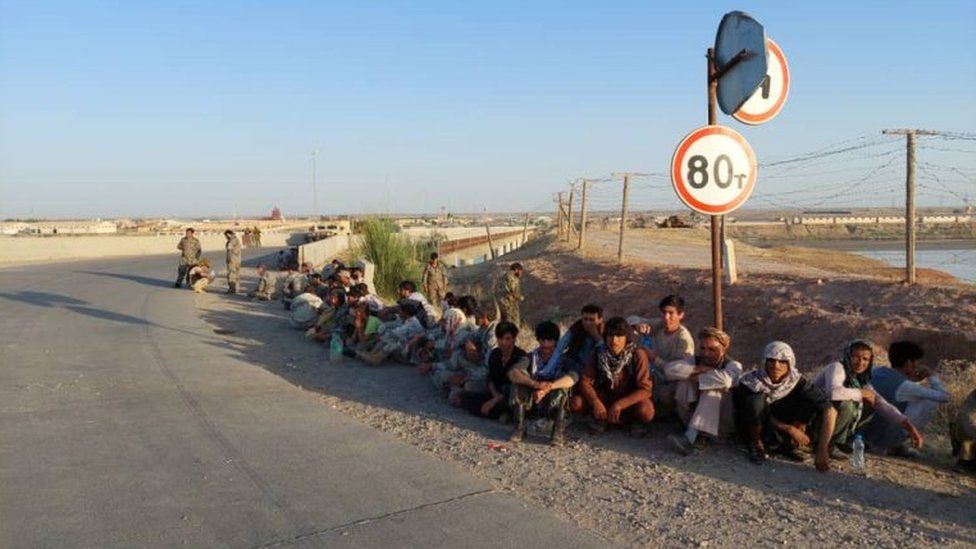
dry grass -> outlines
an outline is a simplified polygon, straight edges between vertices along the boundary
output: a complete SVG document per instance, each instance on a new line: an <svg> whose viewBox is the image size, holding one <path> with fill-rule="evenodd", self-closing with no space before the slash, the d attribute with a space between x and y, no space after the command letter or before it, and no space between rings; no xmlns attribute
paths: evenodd
<svg viewBox="0 0 976 549"><path fill-rule="evenodd" d="M931 432L948 436L949 424L954 421L962 402L976 387L976 360L946 360L941 363L938 374L950 395L949 403L939 408L930 427Z"/></svg>

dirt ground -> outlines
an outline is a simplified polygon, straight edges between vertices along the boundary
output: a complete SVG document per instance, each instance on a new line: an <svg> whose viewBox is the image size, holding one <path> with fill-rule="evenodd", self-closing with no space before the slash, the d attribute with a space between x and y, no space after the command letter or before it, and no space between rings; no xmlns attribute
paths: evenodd
<svg viewBox="0 0 976 549"><path fill-rule="evenodd" d="M739 281L723 288L724 327L733 337L732 354L746 365L754 364L764 344L777 338L789 342L797 353L800 367L810 372L834 359L844 342L855 337L869 338L883 351L891 341L903 338L917 339L926 347L928 363L936 364L945 359L973 359L976 355L976 285L962 284L943 272L922 270L918 285L909 287L897 282L891 267L879 261L843 252L802 248L757 248L736 242ZM657 302L668 293L682 294L688 304L685 324L693 331L712 324L711 274L707 235L699 231L628 231L624 265L616 263L617 233L589 232L582 254L566 243L543 238L504 258L498 265L483 264L456 271L453 281L463 290L484 292L485 282L501 275L509 262L518 260L525 265L523 319L527 326L544 319L572 320L583 303L594 302L604 307L607 316L657 315Z"/></svg>
<svg viewBox="0 0 976 549"><path fill-rule="evenodd" d="M503 451L491 446L507 439L509 428L451 408L428 381L407 367L392 365L370 368L353 361L328 363L326 349L305 340L299 332L289 328L280 302L257 303L218 294L219 288L196 299L201 316L226 339L220 348L322 396L323 404L427 451L525 500L589 529L608 540L629 546L824 545L871 545L899 547L911 544L961 546L976 545L976 478L952 473L945 438L931 437L921 462L869 456L866 475L854 475L846 462L834 462L830 474L816 473L810 461L799 465L776 460L762 467L752 465L738 449L717 444L688 459L671 452L664 435L680 430L674 423L656 424L647 438L632 438L618 431L594 437L574 423L567 447L554 449L535 439ZM951 285L908 288L878 278L831 274L827 279L803 266L756 273L743 261L743 283L726 289L727 326L734 338L733 351L748 367L766 341L781 338L793 344L805 369L815 369L835 354L841 343L855 334L871 337L881 346L896 337L915 336L928 347L933 358L974 358L976 290ZM579 256L542 239L502 259L522 261L527 267L525 317L529 324L544 318L569 319L583 302L600 302L610 314L654 313L656 301L673 290L683 293L690 303L688 323L694 332L710 317L708 273L695 266L656 266L636 258L620 269L594 248ZM458 286L489 280L504 270L504 265L485 264L454 273ZM663 242L658 250L693 259L686 243Z"/></svg>

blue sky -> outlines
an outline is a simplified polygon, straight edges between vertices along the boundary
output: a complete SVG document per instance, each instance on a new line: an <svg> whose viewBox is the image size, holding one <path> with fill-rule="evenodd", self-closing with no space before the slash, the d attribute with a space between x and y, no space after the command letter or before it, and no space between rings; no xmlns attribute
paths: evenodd
<svg viewBox="0 0 976 549"><path fill-rule="evenodd" d="M729 3L725 2L484 2L0 2L0 217L261 214L278 205L288 214L311 212L310 150L318 149L319 209L324 213L437 211L442 205L454 211L550 210L551 192L565 189L568 179L625 170L664 173L676 143L705 120L704 56L723 12L741 8L756 17L786 52L794 79L789 101L778 118L762 127L746 127L723 115L719 121L743 132L762 161L786 158L859 136L874 140L887 127L916 127L976 133L976 2L823 2L809 6L788 2ZM937 141L936 146L958 151L926 151L938 183L966 196L976 196L976 158L973 141ZM757 187L783 191L875 167L868 158L846 159L794 179L759 176ZM894 201L893 186L904 177L897 159L884 172L890 180L860 194L858 200ZM651 177L644 185L646 206L675 203L665 180ZM612 205L616 191L610 182L594 194L594 203Z"/></svg>

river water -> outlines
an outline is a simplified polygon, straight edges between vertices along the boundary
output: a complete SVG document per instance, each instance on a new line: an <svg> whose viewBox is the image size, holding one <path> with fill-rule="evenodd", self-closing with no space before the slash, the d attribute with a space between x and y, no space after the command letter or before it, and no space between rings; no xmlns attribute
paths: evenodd
<svg viewBox="0 0 976 549"><path fill-rule="evenodd" d="M952 275L961 281L976 284L976 247L967 249L916 249L916 267L937 269ZM905 250L852 249L851 252L884 261L894 266L904 267L905 263Z"/></svg>
<svg viewBox="0 0 976 549"><path fill-rule="evenodd" d="M916 267L940 270L966 283L976 284L976 239L962 240L918 241L916 245ZM788 245L827 249L853 253L880 260L896 267L905 267L905 246L903 242L895 241L838 240L836 241L817 241L766 243L760 245Z"/></svg>
<svg viewBox="0 0 976 549"><path fill-rule="evenodd" d="M976 284L976 240L944 240L942 241L920 241L916 243L916 267L935 269L945 272L964 282ZM815 246L849 252L880 260L897 267L905 267L905 247L903 242L893 241L834 241L815 244Z"/></svg>

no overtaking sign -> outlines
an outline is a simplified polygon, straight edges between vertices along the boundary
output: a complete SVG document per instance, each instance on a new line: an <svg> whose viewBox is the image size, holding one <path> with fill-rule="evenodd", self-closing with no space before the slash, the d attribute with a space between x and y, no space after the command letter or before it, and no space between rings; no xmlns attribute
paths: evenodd
<svg viewBox="0 0 976 549"><path fill-rule="evenodd" d="M681 141L672 157L671 168L671 179L678 196L689 208L707 215L724 215L737 209L749 198L755 186L758 170L756 157L750 145L738 132L723 126L711 125L697 128Z"/></svg>

